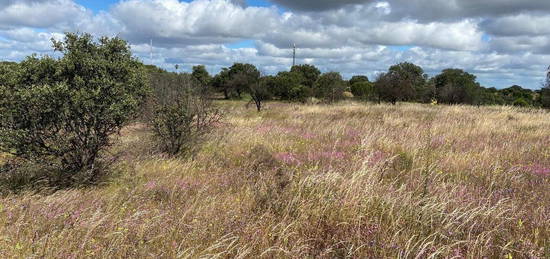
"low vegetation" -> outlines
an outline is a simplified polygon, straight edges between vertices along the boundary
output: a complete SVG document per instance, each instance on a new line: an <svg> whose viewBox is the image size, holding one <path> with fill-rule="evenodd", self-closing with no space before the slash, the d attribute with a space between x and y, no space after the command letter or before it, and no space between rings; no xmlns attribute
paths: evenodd
<svg viewBox="0 0 550 259"><path fill-rule="evenodd" d="M30 193L3 196L0 201L0 257L72 257L79 256L102 257L339 257L437 257L544 258L550 256L550 192L550 115L545 111L506 107L436 106L416 104L370 105L343 103L332 106L309 106L269 102L263 114L244 109L244 102L222 102L228 113L193 159L169 158L153 154L152 132L141 123L125 129L113 149L123 152L125 158L116 165L118 176L102 186L61 191L48 195Z"/></svg>

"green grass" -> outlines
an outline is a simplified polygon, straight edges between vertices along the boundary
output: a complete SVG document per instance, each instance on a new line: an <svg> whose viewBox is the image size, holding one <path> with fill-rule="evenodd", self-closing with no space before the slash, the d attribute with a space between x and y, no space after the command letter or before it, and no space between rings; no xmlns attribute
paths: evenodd
<svg viewBox="0 0 550 259"><path fill-rule="evenodd" d="M67 257L141 257L170 258L223 257L310 258L314 257L407 258L415 257L450 258L505 258L548 258L550 254L550 114L543 111L504 107L438 106L414 104L388 105L368 105L345 103L332 106L310 106L271 102L262 113L244 109L244 101L219 101L227 110L225 121L211 136L194 159L169 158L154 152L150 131L143 125L136 124L124 130L112 151L122 156L109 183L95 187L60 191L53 194L12 194L0 198L0 258L40 257L52 258Z"/></svg>

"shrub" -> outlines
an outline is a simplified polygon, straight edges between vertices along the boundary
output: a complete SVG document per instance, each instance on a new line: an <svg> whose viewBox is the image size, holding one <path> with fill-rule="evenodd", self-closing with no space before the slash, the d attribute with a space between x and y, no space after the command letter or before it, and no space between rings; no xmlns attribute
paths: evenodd
<svg viewBox="0 0 550 259"><path fill-rule="evenodd" d="M193 152L204 135L206 135L221 118L221 111L215 107L207 96L189 75L176 75L175 80L170 80L170 76L167 72L164 76L159 75L154 83L156 90L153 110L153 117L149 120L152 126L160 148L164 152L173 155L182 153L189 154Z"/></svg>
<svg viewBox="0 0 550 259"><path fill-rule="evenodd" d="M512 104L514 105L512 106L527 107L531 105L524 99L520 97L521 98L516 99Z"/></svg>
<svg viewBox="0 0 550 259"><path fill-rule="evenodd" d="M12 66L7 80L0 87L0 152L9 153L18 158L58 170L62 173L66 183L71 183L77 173L87 172L87 180L92 180L98 175L97 167L101 152L110 145L110 135L117 133L131 119L135 116L147 92L145 76L142 64L132 57L128 44L123 39L102 37L96 43L89 34L76 34L68 33L63 41L53 41L55 49L64 55L60 58L30 56L17 66Z"/></svg>

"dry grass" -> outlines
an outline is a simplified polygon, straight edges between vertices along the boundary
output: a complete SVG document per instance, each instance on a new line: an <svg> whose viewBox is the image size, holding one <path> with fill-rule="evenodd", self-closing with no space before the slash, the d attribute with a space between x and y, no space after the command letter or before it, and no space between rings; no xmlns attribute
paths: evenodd
<svg viewBox="0 0 550 259"><path fill-rule="evenodd" d="M390 105L361 105L349 103L335 106L306 106L272 103L261 114L242 108L243 103L222 103L230 110L226 121L193 159L167 159L151 152L150 132L143 126L137 125L126 130L115 149L125 153L117 168L117 174L105 186L62 191L49 195L18 194L0 198L0 258L42 257L51 258L93 257L98 258L143 257L162 258L231 257L302 258L306 257L435 258L550 258L550 114L539 110L523 110L507 107L430 106L416 104Z"/></svg>

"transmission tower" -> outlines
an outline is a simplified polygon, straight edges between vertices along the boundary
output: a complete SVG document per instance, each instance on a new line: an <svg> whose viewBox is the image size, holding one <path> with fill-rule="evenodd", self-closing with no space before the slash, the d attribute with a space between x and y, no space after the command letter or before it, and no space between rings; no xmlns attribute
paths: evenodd
<svg viewBox="0 0 550 259"><path fill-rule="evenodd" d="M150 39L150 61L152 65L153 63L153 41L154 40Z"/></svg>
<svg viewBox="0 0 550 259"><path fill-rule="evenodd" d="M292 64L293 68L296 64L296 45L294 42L293 47L293 66Z"/></svg>

